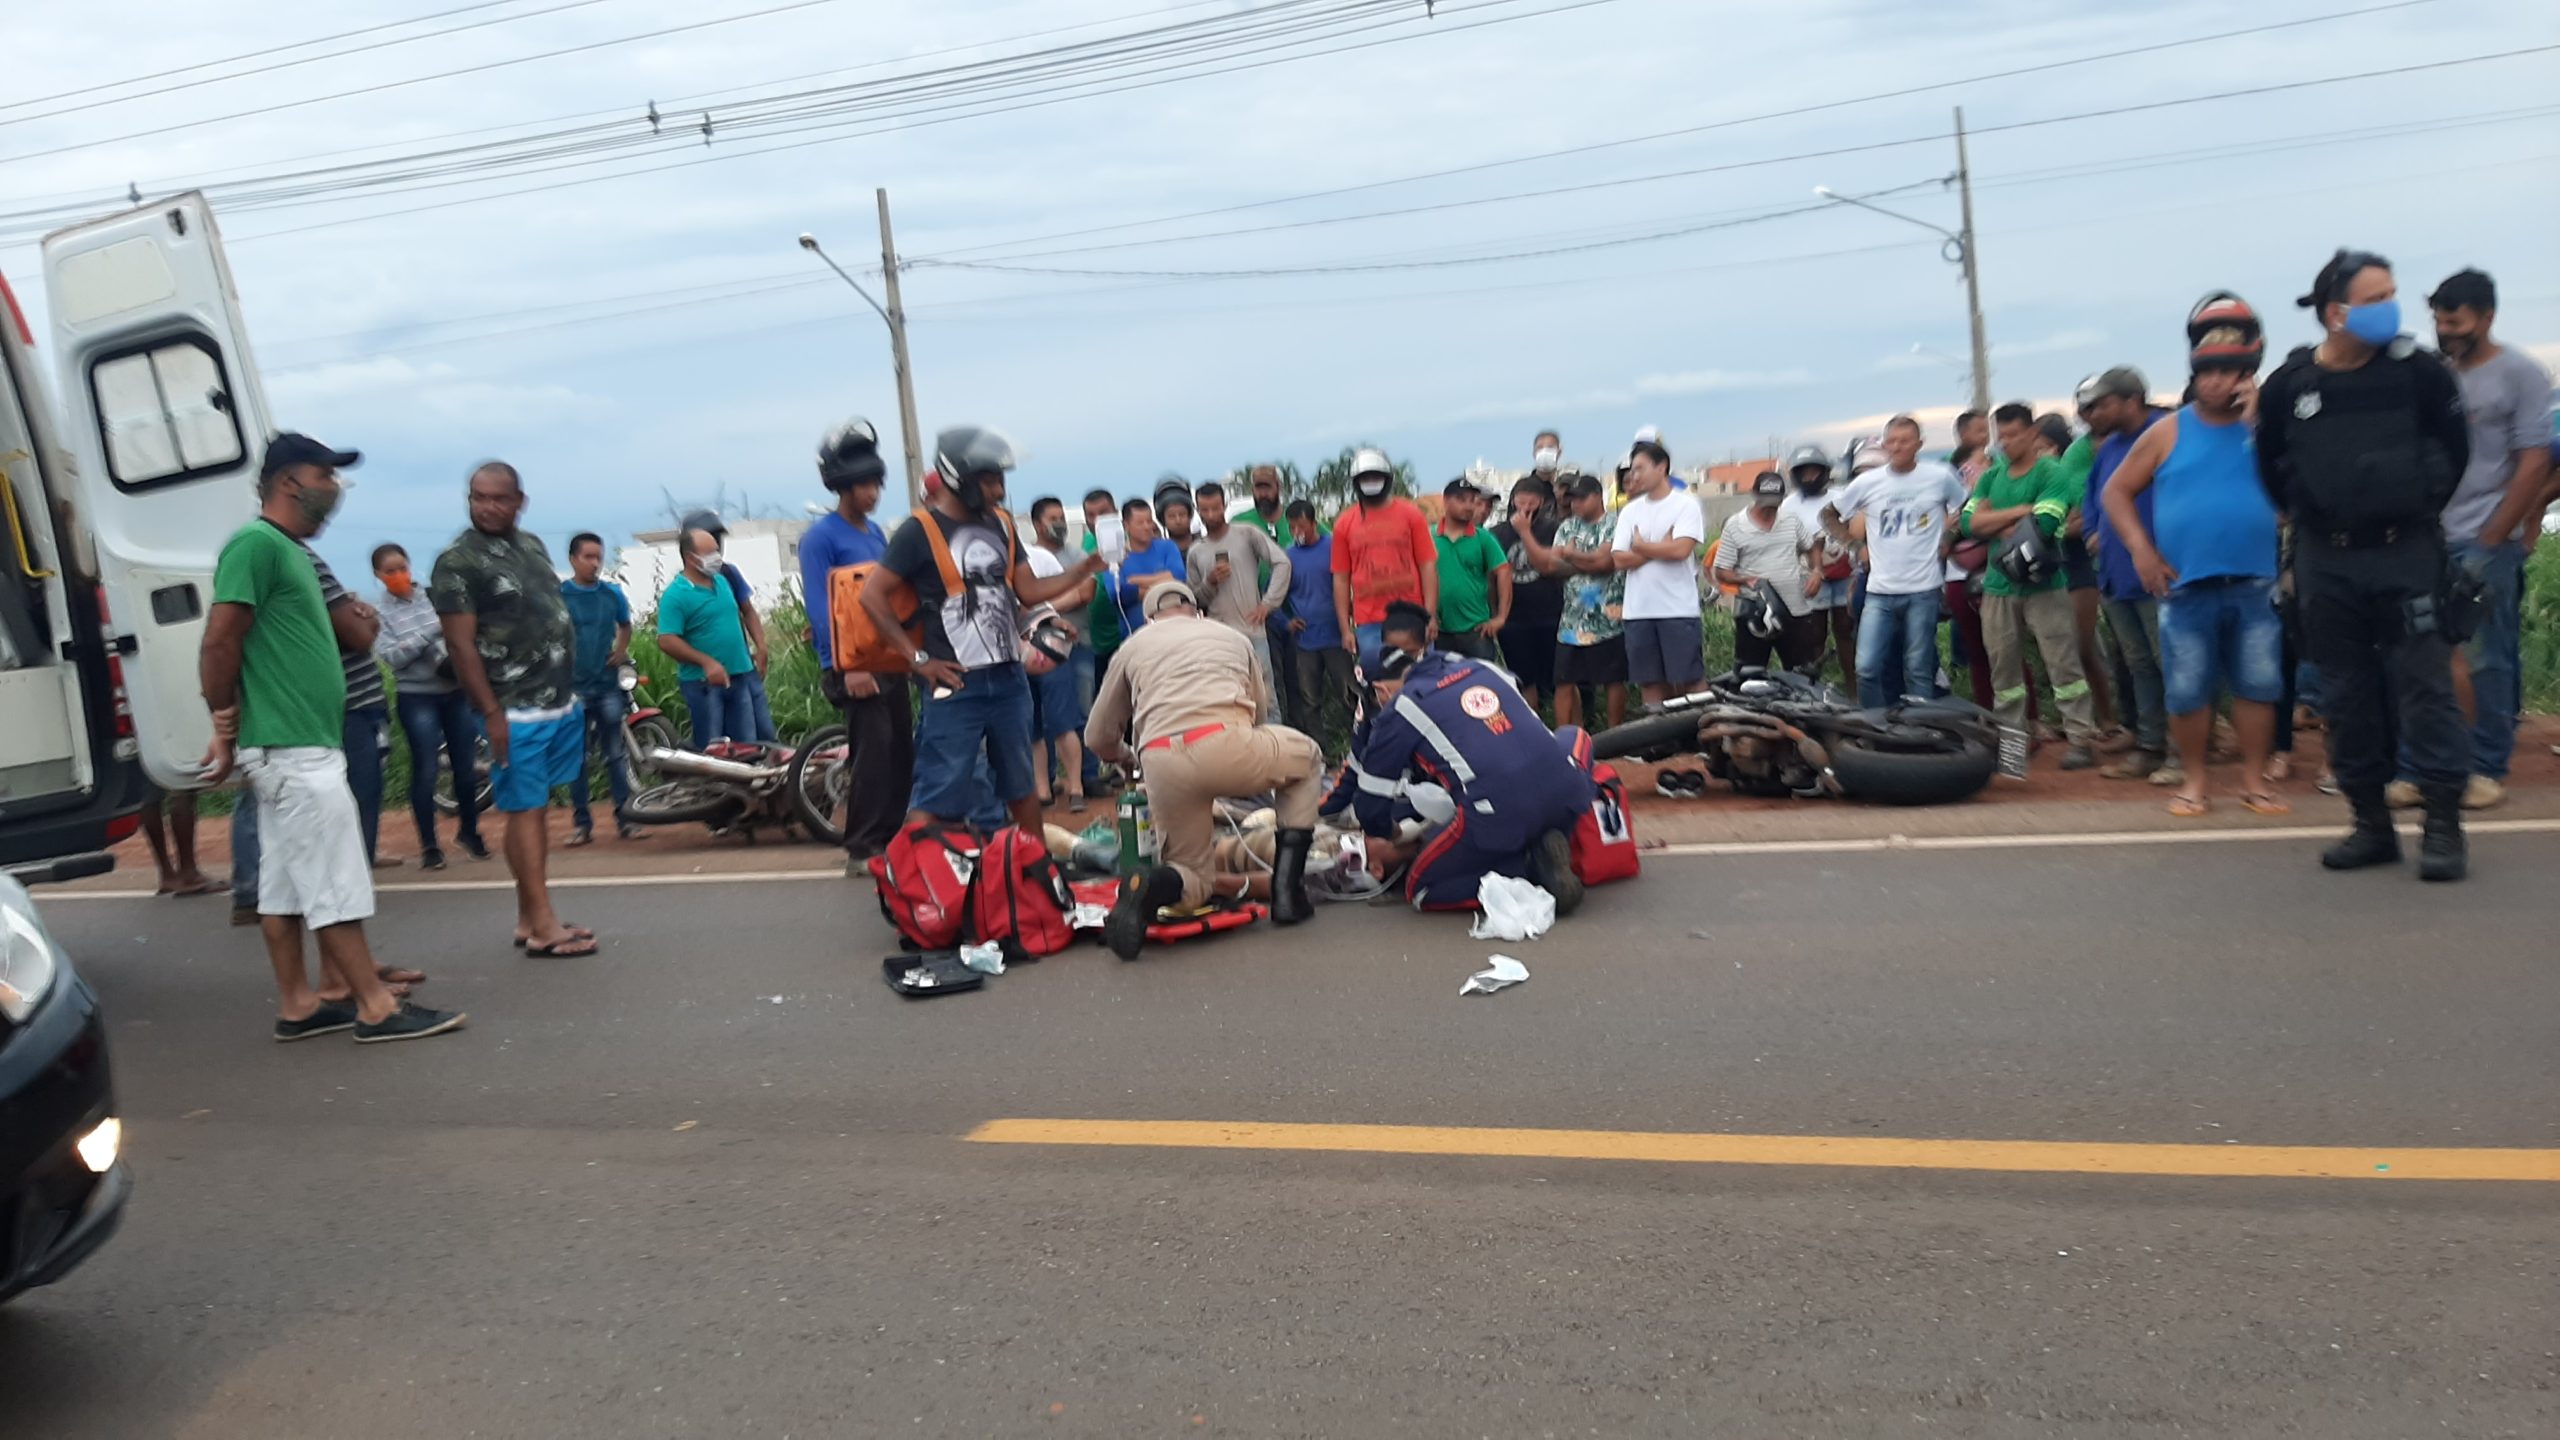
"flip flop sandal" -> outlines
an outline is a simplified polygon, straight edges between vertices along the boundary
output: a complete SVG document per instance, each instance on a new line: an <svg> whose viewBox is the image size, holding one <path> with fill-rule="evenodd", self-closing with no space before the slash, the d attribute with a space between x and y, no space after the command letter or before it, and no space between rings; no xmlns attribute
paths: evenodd
<svg viewBox="0 0 2560 1440"><path fill-rule="evenodd" d="M593 931L578 925L570 924L565 926L573 939L593 940L595 936ZM528 937L519 935L511 938L514 949L523 950L528 949Z"/></svg>
<svg viewBox="0 0 2560 1440"><path fill-rule="evenodd" d="M927 998L983 988L986 977L983 973L969 968L956 953L947 951L930 954L904 954L887 957L882 961L883 977L891 989L906 998Z"/></svg>
<svg viewBox="0 0 2560 1440"><path fill-rule="evenodd" d="M2210 810L2210 798L2199 799L2181 795L2173 798L2167 809L2169 814L2178 818L2195 818L2205 816Z"/></svg>
<svg viewBox="0 0 2560 1440"><path fill-rule="evenodd" d="M429 977L423 972L413 968L394 966L378 966L376 975L383 983L410 986L425 983Z"/></svg>
<svg viewBox="0 0 2560 1440"><path fill-rule="evenodd" d="M573 934L560 941L546 945L526 944L524 953L530 958L580 958L598 954L600 948L592 935Z"/></svg>
<svg viewBox="0 0 2560 1440"><path fill-rule="evenodd" d="M227 882L218 882L208 878L191 885L181 885L164 892L159 892L174 898L185 898L220 893L227 889Z"/></svg>
<svg viewBox="0 0 2560 1440"><path fill-rule="evenodd" d="M2240 798L2241 805L2254 814L2265 816L2283 816L2292 814L2290 805L2277 795L2260 793L2244 793Z"/></svg>

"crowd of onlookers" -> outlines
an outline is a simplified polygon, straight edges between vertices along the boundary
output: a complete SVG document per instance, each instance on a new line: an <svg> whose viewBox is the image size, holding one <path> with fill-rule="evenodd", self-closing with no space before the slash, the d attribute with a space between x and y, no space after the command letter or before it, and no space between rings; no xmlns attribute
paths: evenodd
<svg viewBox="0 0 2560 1440"><path fill-rule="evenodd" d="M2006 725L2063 748L2059 767L2173 787L2173 814L2207 811L2206 760L2237 752L2241 806L2280 814L2296 726L2325 715L2335 779L2359 816L2339 869L2397 857L2383 807L2426 804L2430 879L2459 874L2457 811L2500 800L2520 709L2521 567L2553 496L2551 385L2532 358L2498 344L2490 277L2464 270L2429 296L2440 356L2403 337L2388 263L2342 250L2303 299L2323 333L2262 380L2266 326L2240 296L2209 294L2187 317L2188 381L2172 406L2130 365L2082 381L2073 418L2015 403L1959 415L1941 459L1917 418L1900 416L1838 457L1804 444L1749 482L1747 501L1710 536L1706 508L1651 427L1602 475L1569 465L1553 430L1533 436L1530 468L1503 493L1461 475L1427 512L1376 449L1351 457L1349 502L1328 516L1263 464L1227 481L1086 494L1075 540L1058 497L1033 499L1022 535L1005 503L1013 452L999 433L967 426L940 435L919 524L879 524L885 472L870 425L852 421L821 443L819 474L838 502L801 540L803 595L827 698L844 712L852 755L845 846L858 863L915 818L1030 823L1061 797L1072 812L1119 781L1083 741L1099 680L1166 584L1248 640L1270 720L1339 745L1352 726L1391 608L1419 607L1434 649L1500 664L1555 724L1617 725L1632 692L1655 704L1704 679L1710 607L1730 611L1734 663L1839 670L1867 706L1962 690ZM401 546L373 550L378 603L350 593L308 543L333 515L353 454L286 433L264 455L260 516L222 551L203 666L218 731L206 778L246 777L232 837L234 921L263 923L280 990L279 1039L353 1027L366 1041L442 1033L462 1018L405 999L423 974L375 964L365 944L389 724L395 713L412 756L409 800L425 868L444 866L437 773L451 776L453 845L485 860L474 752L483 745L518 898L514 943L538 957L593 954L595 935L557 914L546 880L551 792L573 795L572 846L591 841L589 764L603 765L620 835L634 839L623 722L633 614L592 532L570 539L564 581L542 541L517 526L525 495L514 467L491 460L468 477L468 524L419 583ZM764 622L714 515L698 512L678 529L682 571L654 601L655 641L675 669L696 742L774 739ZM191 807L175 797L173 845L147 816L165 892L215 889L192 862ZM837 630L854 623L895 640L877 669L840 667ZM872 573L849 621L835 577ZM307 982L300 939L318 937L324 981Z"/></svg>

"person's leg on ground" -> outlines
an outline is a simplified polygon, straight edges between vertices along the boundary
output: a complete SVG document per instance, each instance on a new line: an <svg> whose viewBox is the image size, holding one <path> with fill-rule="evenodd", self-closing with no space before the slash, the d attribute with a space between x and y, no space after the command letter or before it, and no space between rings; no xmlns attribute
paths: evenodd
<svg viewBox="0 0 2560 1440"><path fill-rule="evenodd" d="M1893 689L1898 680L1901 663L1896 636L1888 639L1885 626L1872 617L1860 637L1855 666L1859 704L1866 709L1881 708L1891 703Z"/></svg>
<svg viewBox="0 0 2560 1440"><path fill-rule="evenodd" d="M510 719L508 757L493 773L493 804L505 817L505 851L518 898L517 938L524 941L528 953L559 956L592 954L597 948L591 931L564 923L556 912L547 884L548 829L547 813L551 788L569 783L576 773L584 741L583 718L574 708L565 715Z"/></svg>
<svg viewBox="0 0 2560 1440"><path fill-rule="evenodd" d="M166 795L155 786L149 791L138 814L138 823L154 859L157 872L157 894L169 894L175 890L177 868L163 821L162 808Z"/></svg>
<svg viewBox="0 0 2560 1440"><path fill-rule="evenodd" d="M2047 669L2069 747L2061 767L2066 770L2094 765L2092 750L2098 736L2096 703L2089 676L2083 670L2074 602L2068 592L2048 591L2029 598L2025 611Z"/></svg>
<svg viewBox="0 0 2560 1440"><path fill-rule="evenodd" d="M732 738L750 739L763 743L778 743L778 733L774 727L763 672L751 671L733 681L733 704L740 707L733 712L740 732Z"/></svg>
<svg viewBox="0 0 2560 1440"><path fill-rule="evenodd" d="M624 722L629 706L629 696L616 685L604 691L600 707L597 744L606 768L608 788L618 829L627 833L630 823L626 817L626 810L633 788L630 757L625 745ZM580 793L584 793L582 778Z"/></svg>
<svg viewBox="0 0 2560 1440"><path fill-rule="evenodd" d="M2108 601L2107 620L2130 679L2124 703L2132 712L2136 751L2108 769L2111 778L2142 778L2165 762L2168 739L2163 675L2159 649L2158 601Z"/></svg>
<svg viewBox="0 0 2560 1440"><path fill-rule="evenodd" d="M387 709L379 703L348 709L341 728L349 787L356 801L364 858L370 867L378 857L378 835L383 783L382 750Z"/></svg>
<svg viewBox="0 0 2560 1440"><path fill-rule="evenodd" d="M1323 735L1324 702L1320 687L1324 683L1323 652L1311 647L1298 647L1293 654L1293 703L1289 713L1294 727L1310 735Z"/></svg>
<svg viewBox="0 0 2560 1440"><path fill-rule="evenodd" d="M2346 839L2322 853L2325 868L2350 869L2398 861L2401 853L2384 794L2396 761L2384 715L2383 626L2379 599L2364 594L2358 580L2355 554L2308 544L2297 553L2296 570L2307 655L2319 673L2332 774L2353 812L2355 826ZM2396 632L2398 616L2387 621Z"/></svg>
<svg viewBox="0 0 2560 1440"><path fill-rule="evenodd" d="M1937 591L1924 591L1900 598L1903 602L1895 619L1900 635L1904 696L1924 697L1934 695L1939 656L1937 636L1941 597Z"/></svg>
<svg viewBox="0 0 2560 1440"><path fill-rule="evenodd" d="M2397 708L2398 728L2421 793L2424 821L2419 870L2423 880L2453 880L2467 874L2467 849L2460 820L2463 794L2473 759L2470 728L2464 722L2454 695L2451 666L2453 648L2441 633L2410 635L2404 626L2392 631L2383 648L2382 663L2386 686ZM2442 594L2440 578L2418 592ZM2405 555L2396 558L2402 568L2421 563Z"/></svg>
<svg viewBox="0 0 2560 1440"><path fill-rule="evenodd" d="M2453 563L2477 566L2485 582L2481 613L2475 633L2461 650L2470 678L2473 717L2470 727L2471 773L2475 778L2466 790L2466 804L2475 809L2503 797L2503 787L2511 766L2521 699L2522 545L2511 544L2485 549L2468 546L2455 549Z"/></svg>
<svg viewBox="0 0 2560 1440"><path fill-rule="evenodd" d="M2214 720L2214 699L2221 685L2223 643L2217 592L2207 587L2173 594L2158 602L2160 658L2170 729L2181 754L2203 756ZM2172 814L2194 816L2206 813L2208 780L2207 768L2200 763L2187 767L2171 805Z"/></svg>
<svg viewBox="0 0 2560 1440"><path fill-rule="evenodd" d="M1277 611L1266 617L1263 630L1268 677L1272 682L1273 714L1277 717L1294 717L1297 713L1297 665L1298 647L1285 615Z"/></svg>
<svg viewBox="0 0 2560 1440"><path fill-rule="evenodd" d="M475 859L489 858L479 825L482 803L480 791L485 774L477 756L483 733L480 718L473 712L466 696L458 689L441 698L441 724L444 731L448 773L456 804L456 843Z"/></svg>
<svg viewBox="0 0 2560 1440"><path fill-rule="evenodd" d="M2094 587L2071 589L2068 593L2073 612L2078 662L2091 692L2093 725L2101 730L2121 724L2121 715L2110 685L2111 667L2100 645L2098 630L2100 596Z"/></svg>
<svg viewBox="0 0 2560 1440"><path fill-rule="evenodd" d="M261 876L261 853L259 808L253 788L245 784L237 791L231 818L229 841L231 867L230 884L234 925L249 923L259 912L259 888Z"/></svg>

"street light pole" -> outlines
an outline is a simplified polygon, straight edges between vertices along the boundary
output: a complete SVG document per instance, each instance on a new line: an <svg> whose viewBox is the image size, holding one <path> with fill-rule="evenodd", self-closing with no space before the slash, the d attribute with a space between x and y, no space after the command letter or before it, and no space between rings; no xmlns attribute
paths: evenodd
<svg viewBox="0 0 2560 1440"><path fill-rule="evenodd" d="M900 303L895 256L890 237L885 189L877 192L883 240L885 286L888 302L885 307L824 251L814 234L804 233L798 237L799 246L817 256L880 316L890 335L899 406L906 475L906 497L909 510L922 506L922 456L905 333L904 315Z"/></svg>
<svg viewBox="0 0 2560 1440"><path fill-rule="evenodd" d="M1979 289L1978 254L1962 106L1953 109L1961 203L1963 272L1968 297L1973 373L1973 408L1987 417L1991 408L1988 350Z"/></svg>
<svg viewBox="0 0 2560 1440"><path fill-rule="evenodd" d="M1987 414L1990 408L1990 367L1984 319L1981 305L1969 168L1961 106L1954 110L1958 168L1950 179L1960 188L1962 229L1958 232L1871 203L1863 198L1840 194L1825 186L1814 186L1814 193L1822 199L1865 209L1929 230L1944 237L1943 257L1960 266L1967 293L1972 359L1971 387L1973 408Z"/></svg>

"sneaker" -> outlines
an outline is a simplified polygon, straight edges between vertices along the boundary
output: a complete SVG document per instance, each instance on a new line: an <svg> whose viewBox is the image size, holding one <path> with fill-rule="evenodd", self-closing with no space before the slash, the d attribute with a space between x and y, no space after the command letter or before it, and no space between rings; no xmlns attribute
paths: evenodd
<svg viewBox="0 0 2560 1440"><path fill-rule="evenodd" d="M281 1044L356 1028L358 1021L357 1013L348 1007L323 1003L309 1016L299 1020L276 1019L273 1039Z"/></svg>
<svg viewBox="0 0 2560 1440"><path fill-rule="evenodd" d="M2101 777L2113 780L2138 780L2147 778L2167 763L2166 756L2158 752L2136 750L2100 770Z"/></svg>
<svg viewBox="0 0 2560 1440"><path fill-rule="evenodd" d="M2330 796L2339 796L2343 791L2333 772L2324 768L2316 778L2315 787L2320 793Z"/></svg>
<svg viewBox="0 0 2560 1440"><path fill-rule="evenodd" d="M2147 776L2148 783L2155 786L2170 787L2184 785L2186 778L2186 773L2181 762L2171 756Z"/></svg>
<svg viewBox="0 0 2560 1440"><path fill-rule="evenodd" d="M421 869L427 871L443 871L446 867L446 859L441 849L430 849L422 855L420 863Z"/></svg>
<svg viewBox="0 0 2560 1440"><path fill-rule="evenodd" d="M2467 779L2461 798L2461 809L2472 810L2491 808L2503 802L2506 797L2506 787L2499 781L2486 776L2475 774Z"/></svg>
<svg viewBox="0 0 2560 1440"><path fill-rule="evenodd" d="M2386 804L2392 809L2406 809L2418 807L2422 801L2420 789L2413 780L2396 780L2387 785L2384 793Z"/></svg>
<svg viewBox="0 0 2560 1440"><path fill-rule="evenodd" d="M1534 878L1554 898L1558 919L1571 915L1584 898L1584 886L1572 869L1570 840L1563 830L1550 830L1543 833L1532 847L1530 857Z"/></svg>
<svg viewBox="0 0 2560 1440"><path fill-rule="evenodd" d="M635 841L645 838L646 834L644 827L626 818L618 818L616 824L618 837L624 841Z"/></svg>
<svg viewBox="0 0 2560 1440"><path fill-rule="evenodd" d="M2102 735L2095 746L2101 754L2120 755L2136 750L2139 742L2133 732L2123 727L2116 727Z"/></svg>
<svg viewBox="0 0 2560 1440"><path fill-rule="evenodd" d="M491 853L483 842L476 836L458 836L456 844L472 861L487 862L491 857Z"/></svg>
<svg viewBox="0 0 2560 1440"><path fill-rule="evenodd" d="M2071 745L2058 767L2065 772L2091 769L2097 763L2090 747L2084 744Z"/></svg>
<svg viewBox="0 0 2560 1440"><path fill-rule="evenodd" d="M368 1024L358 1021L353 1024L356 1043L378 1043L425 1038L459 1030L465 1025L468 1016L460 1011L441 1011L403 1000L398 1009L379 1023Z"/></svg>
<svg viewBox="0 0 2560 1440"><path fill-rule="evenodd" d="M243 905L235 903L231 911L229 924L235 927L257 926L260 922L260 915L254 905Z"/></svg>

